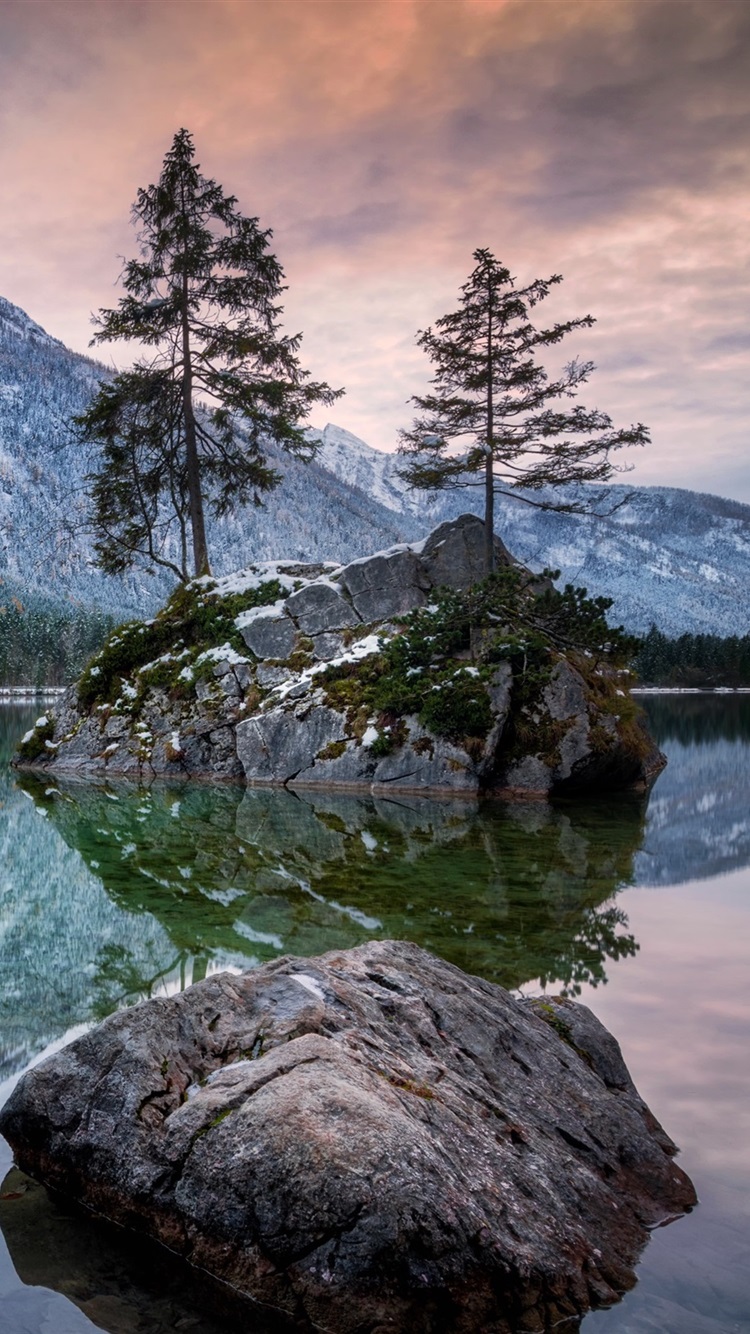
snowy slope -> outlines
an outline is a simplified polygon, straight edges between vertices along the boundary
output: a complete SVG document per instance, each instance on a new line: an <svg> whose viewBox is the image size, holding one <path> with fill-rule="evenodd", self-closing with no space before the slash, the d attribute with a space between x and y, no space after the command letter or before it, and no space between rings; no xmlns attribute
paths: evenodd
<svg viewBox="0 0 750 1334"><path fill-rule="evenodd" d="M84 409L106 369L90 359L70 352L16 307L0 299L0 598L37 596L100 606L119 615L141 615L158 605L171 585L168 576L138 571L118 580L102 575L92 564L92 538L85 528L85 476L96 463L73 439L68 420ZM560 568L563 578L615 599L612 617L635 630L645 630L654 620L665 633L700 632L750 633L746 604L750 581L750 507L696 493L665 488L598 488L599 508L615 511L600 520L543 512L516 499L498 498L497 530L513 553L531 566ZM209 528L214 570L220 575L255 560L280 558L349 560L404 540L417 540L440 522L470 509L482 512L479 488L430 495L410 490L398 476L399 457L377 451L337 425L310 433L322 442L316 463L307 466L269 449L271 461L285 477L262 509L243 510Z"/></svg>
<svg viewBox="0 0 750 1334"><path fill-rule="evenodd" d="M101 606L119 615L144 614L161 602L173 581L167 574L138 571L118 580L102 574L93 565L93 540L86 527L86 474L96 466L95 453L80 448L69 426L71 417L83 411L107 370L99 364L67 350L17 308L0 298L0 584L0 604L10 596L34 596ZM407 536L399 514L382 506L332 472L303 464L270 448L270 460L286 477L263 509L250 508L208 528L215 572L225 573L258 558L318 557L344 561L397 542Z"/></svg>

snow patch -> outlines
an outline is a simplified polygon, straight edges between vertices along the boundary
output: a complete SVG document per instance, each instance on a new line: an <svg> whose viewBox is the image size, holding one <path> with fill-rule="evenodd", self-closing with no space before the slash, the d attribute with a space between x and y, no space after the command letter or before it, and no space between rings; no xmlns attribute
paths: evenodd
<svg viewBox="0 0 750 1334"><path fill-rule="evenodd" d="M306 990L318 999L324 1002L326 999L325 994L318 980L309 974L303 972L291 974L291 980L295 981Z"/></svg>

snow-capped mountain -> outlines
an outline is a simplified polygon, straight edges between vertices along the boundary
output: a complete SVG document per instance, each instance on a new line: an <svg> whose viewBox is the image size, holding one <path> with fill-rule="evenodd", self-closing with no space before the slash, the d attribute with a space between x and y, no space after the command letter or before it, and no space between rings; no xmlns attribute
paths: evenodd
<svg viewBox="0 0 750 1334"><path fill-rule="evenodd" d="M610 616L636 632L645 632L654 621L668 636L685 633L750 634L750 505L677 488L612 486L578 488L592 499L591 515L563 514L542 510L520 498L497 496L495 529L513 554L536 570L547 567L561 570L561 580L586 587L591 594L611 597L615 603ZM317 458L324 467L340 476L351 475L359 488L402 515L405 524L416 522L422 531L468 510L482 514L482 487L443 492L430 496L410 490L398 476L399 456L376 451L338 427L328 425L320 435L322 445Z"/></svg>
<svg viewBox="0 0 750 1334"><path fill-rule="evenodd" d="M136 571L119 580L102 574L92 563L92 536L86 529L86 475L95 465L95 456L77 443L68 422L84 409L108 368L65 348L19 309L0 297L0 602L13 596L100 606L119 616L145 614L162 600L171 583L167 574ZM517 499L498 497L496 530L516 557L536 568L560 568L562 578L614 599L612 618L634 630L646 630L653 621L666 633L748 633L746 602L750 579L750 506L682 490L615 486L595 488L596 508L609 514L601 519L544 512ZM208 528L214 570L219 575L258 559L278 558L351 560L404 540L418 540L439 522L469 510L481 513L481 488L428 494L410 490L398 475L399 457L374 450L344 429L331 425L310 434L322 442L315 464L306 465L270 447L270 461L285 477L261 509L245 509Z"/></svg>
<svg viewBox="0 0 750 1334"><path fill-rule="evenodd" d="M118 579L103 575L93 564L93 535L86 528L86 475L97 465L94 450L80 447L70 426L71 418L84 410L108 368L70 351L33 322L22 310L0 299L0 604L12 597L61 600L105 608L118 615L143 615L160 603L174 581L164 572L136 571ZM208 526L213 566L218 575L262 558L326 558L345 561L417 534L413 523L406 532L400 514L379 504L345 479L315 464L308 466L272 448L269 461L284 474L284 481L262 509L250 508Z"/></svg>

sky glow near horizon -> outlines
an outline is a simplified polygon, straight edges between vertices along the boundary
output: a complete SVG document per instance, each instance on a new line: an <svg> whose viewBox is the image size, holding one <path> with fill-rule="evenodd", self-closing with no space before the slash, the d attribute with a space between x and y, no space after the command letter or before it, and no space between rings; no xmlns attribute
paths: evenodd
<svg viewBox="0 0 750 1334"><path fill-rule="evenodd" d="M652 445L627 452L633 483L684 486L750 502L748 354L750 350L750 4L739 0L360 0L0 0L0 292L70 347L88 352L92 310L117 304L121 259L137 250L129 213L138 188L154 181L177 128L193 132L200 168L237 196L240 209L274 231L273 247L287 271L284 328L305 333L300 358L316 377L348 390L329 415L374 447L389 450L413 418L408 399L426 388L431 367L415 343L416 332L455 307L476 247L487 246L523 283L559 271L565 280L536 313L541 324L591 313L598 323L562 343L562 355L594 360L597 368L579 401L610 413L617 427L641 420L651 428ZM122 346L95 353L118 366L128 361Z"/></svg>

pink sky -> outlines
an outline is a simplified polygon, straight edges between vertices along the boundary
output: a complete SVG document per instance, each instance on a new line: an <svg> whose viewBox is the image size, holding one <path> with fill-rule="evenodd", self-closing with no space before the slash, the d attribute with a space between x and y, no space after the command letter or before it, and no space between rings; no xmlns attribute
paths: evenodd
<svg viewBox="0 0 750 1334"><path fill-rule="evenodd" d="M430 365L415 345L415 333L455 306L475 248L486 245L524 282L557 271L566 279L544 308L544 320L592 313L598 324L563 347L598 363L583 401L609 412L619 426L641 419L651 427L653 444L633 454L633 481L693 487L750 501L748 461L750 6L741 0L283 0L0 0L0 291L72 348L87 351L91 310L117 303L120 259L136 251L128 214L138 188L154 181L176 129L192 131L201 167L274 231L274 247L287 271L286 328L303 331L302 364L348 394L331 410L335 420L378 448L393 449L398 427L411 425L410 395L425 390Z"/></svg>

